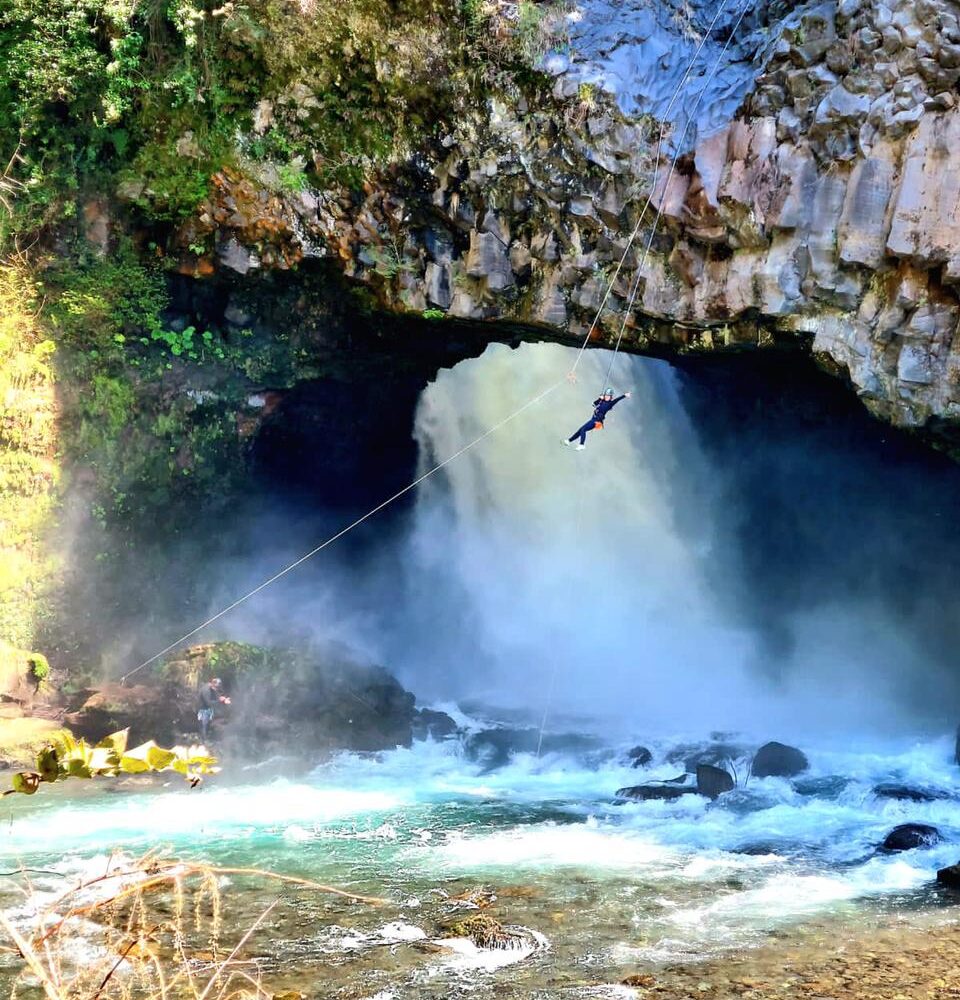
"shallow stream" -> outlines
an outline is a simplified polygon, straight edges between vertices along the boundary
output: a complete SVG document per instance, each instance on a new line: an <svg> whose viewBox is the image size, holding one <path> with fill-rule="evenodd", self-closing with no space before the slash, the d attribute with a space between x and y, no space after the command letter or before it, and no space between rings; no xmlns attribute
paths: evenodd
<svg viewBox="0 0 960 1000"><path fill-rule="evenodd" d="M41 796L4 802L3 866L27 865L74 876L102 871L112 851L133 857L161 843L176 857L202 858L226 866L258 866L385 898L385 906L347 902L305 888L287 891L249 946L268 983L301 989L311 996L375 997L618 996L624 977L759 946L780 935L833 920L864 926L891 911L917 911L949 904L931 885L936 869L960 859L960 779L945 740L878 745L807 747L812 768L798 779L750 779L714 804L694 795L675 801L614 805L611 793L621 785L675 774L678 766L661 761L670 744L654 745L654 765L635 771L623 758L624 747L605 746L585 753L518 754L496 770L467 756L460 741L416 743L412 749L367 756L343 754L299 778L271 777L288 765L278 760L192 790L176 787L144 791L45 789ZM450 898L481 887L498 897L485 911L504 924L532 931L519 949L480 951L467 941L439 938L445 917L471 908ZM250 880L225 878L223 883L226 939L237 938L277 891ZM946 839L934 848L895 854L876 852L889 829L907 820L934 823ZM922 803L878 799L872 789L891 780L950 797ZM32 877L42 892L60 892L65 878L49 874ZM8 905L18 907L8 883Z"/></svg>

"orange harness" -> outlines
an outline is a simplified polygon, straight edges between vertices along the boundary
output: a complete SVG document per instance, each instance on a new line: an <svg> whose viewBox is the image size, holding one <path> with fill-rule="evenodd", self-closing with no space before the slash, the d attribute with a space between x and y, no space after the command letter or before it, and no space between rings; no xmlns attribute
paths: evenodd
<svg viewBox="0 0 960 1000"><path fill-rule="evenodd" d="M594 428L595 430L599 429L603 429L603 425L604 426L602 421L595 421L594 424Z"/></svg>

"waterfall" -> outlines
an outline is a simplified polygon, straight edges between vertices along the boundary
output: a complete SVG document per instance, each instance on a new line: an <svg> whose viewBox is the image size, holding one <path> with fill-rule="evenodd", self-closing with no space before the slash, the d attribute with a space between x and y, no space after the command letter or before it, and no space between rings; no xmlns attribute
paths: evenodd
<svg viewBox="0 0 960 1000"><path fill-rule="evenodd" d="M918 637L894 620L888 591L877 587L839 600L827 585L831 565L796 566L813 592L823 588L823 602L778 614L791 641L777 650L761 634L769 596L744 572L731 529L730 505L742 483L703 452L682 400L680 376L664 362L620 355L612 379L617 392L632 390L580 453L560 442L585 420L606 376L610 353L590 350L581 359L578 384L560 389L420 486L391 599L393 623L380 654L423 699L477 697L499 707L523 708L534 722L549 705L552 724L599 725L605 732L670 733L732 729L769 735L905 729L942 711L942 676L926 656ZM573 362L573 349L548 343L515 348L494 344L479 358L441 372L420 398L415 431L423 470L456 451L564 374ZM757 461L780 461L773 451L755 456Z"/></svg>
<svg viewBox="0 0 960 1000"><path fill-rule="evenodd" d="M536 709L552 686L558 706L609 719L612 709L628 707L631 726L675 720L681 703L688 723L716 724L744 689L749 637L725 624L704 573L704 561L712 558L711 478L678 398L674 372L663 363L627 357L618 358L616 390L634 392L611 412L604 429L590 433L585 452L562 448L561 441L590 415L592 401L603 384L609 353L587 352L578 368L579 383L551 394L537 408L455 462L420 490L410 542L406 594L416 624L405 659L416 667L420 686L428 675L437 694L474 693ZM464 445L570 367L573 352L557 345L492 346L479 361L442 372L422 396L415 427L424 469Z"/></svg>

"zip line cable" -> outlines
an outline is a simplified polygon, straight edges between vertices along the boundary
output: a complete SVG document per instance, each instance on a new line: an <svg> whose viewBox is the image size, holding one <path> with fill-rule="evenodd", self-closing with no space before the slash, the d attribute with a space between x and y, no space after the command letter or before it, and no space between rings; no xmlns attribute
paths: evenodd
<svg viewBox="0 0 960 1000"><path fill-rule="evenodd" d="M694 105L686 117L684 127L676 146L651 232L636 270L615 346L604 380L604 385L609 384L611 373L619 351L623 335L637 297L644 267L663 214L667 190L674 174L687 133L719 68L722 59L739 28L751 1L746 1L701 90ZM643 219L656 191L662 144L668 115L692 71L697 58L725 6L727 0L723 0L718 9L665 113L661 125L653 178L649 194L627 246L604 296L597 314L579 351L571 373L575 370L594 328L600 317L625 260L639 231ZM540 724L535 758L540 759L544 732L552 701L558 666L554 662ZM576 531L579 535L583 498L583 483L581 480Z"/></svg>
<svg viewBox="0 0 960 1000"><path fill-rule="evenodd" d="M701 52L712 32L728 0L721 1L708 28L704 33L685 71L673 93L661 120L654 164L654 171L649 193L640 212L625 249L609 282L596 314L579 349L574 363L569 374L574 375L590 339L603 313L612 291L641 228L643 220L651 204L656 189L664 142L669 116L681 93L692 73Z"/></svg>
<svg viewBox="0 0 960 1000"><path fill-rule="evenodd" d="M216 613L122 676L122 683L199 632L285 576L426 480L536 404L564 383L566 379L560 379L493 426L372 509L263 582Z"/></svg>
<svg viewBox="0 0 960 1000"><path fill-rule="evenodd" d="M652 202L658 177L667 118L692 72L696 62L726 3L722 0L707 31L700 41L688 67L674 91L664 115L659 134L653 180L649 193L595 317L581 343L574 363L566 377L557 381L441 462L333 535L142 662L120 677L121 683L148 666L284 577L467 452L546 397L565 382L572 379L640 230L644 215ZM667 186L674 173L683 139L709 85L719 68L719 64L744 16L751 0L746 0L746 4L714 65L713 69L700 93L694 112L690 115L672 159ZM641 269L651 247L663 210L662 200L634 282L632 291L607 374L607 381L618 352L629 314L636 297ZM543 734L544 717L538 742L538 756Z"/></svg>

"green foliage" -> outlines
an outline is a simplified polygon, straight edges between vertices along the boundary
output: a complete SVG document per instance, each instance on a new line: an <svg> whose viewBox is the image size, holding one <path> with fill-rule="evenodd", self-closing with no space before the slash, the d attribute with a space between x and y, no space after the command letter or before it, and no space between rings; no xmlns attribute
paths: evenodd
<svg viewBox="0 0 960 1000"><path fill-rule="evenodd" d="M469 39L476 40L487 23L484 0L461 0L461 12L465 31Z"/></svg>
<svg viewBox="0 0 960 1000"><path fill-rule="evenodd" d="M133 0L7 0L0 8L0 158L11 165L12 175L21 186L15 206L0 215L0 240L58 217L86 171L111 157L117 148L109 140L112 127L129 108L142 81L139 72L143 38L133 25Z"/></svg>
<svg viewBox="0 0 960 1000"><path fill-rule="evenodd" d="M195 326L187 326L181 331L164 329L158 325L150 333L150 339L165 344L169 349L171 354L176 357L185 357L193 361L203 361L208 355L223 360L227 354L209 329L198 335Z"/></svg>
<svg viewBox="0 0 960 1000"><path fill-rule="evenodd" d="M520 0L518 7L516 38L521 51L528 61L534 61L542 55L545 50L543 35L543 28L545 17L545 12L542 6L530 0Z"/></svg>
<svg viewBox="0 0 960 1000"><path fill-rule="evenodd" d="M426 308L422 314L423 318L429 320L440 320L444 318L446 314L444 310L436 308Z"/></svg>
<svg viewBox="0 0 960 1000"><path fill-rule="evenodd" d="M2 794L34 794L42 783L52 783L74 778L114 777L133 774L171 772L178 773L195 786L204 776L217 773L217 761L201 746L162 748L151 740L133 749L127 749L128 730L124 730L106 737L93 747L65 732L38 753L35 771L20 772L12 776L10 789Z"/></svg>
<svg viewBox="0 0 960 1000"><path fill-rule="evenodd" d="M0 213L0 243L20 232L76 214L76 201L89 187L101 191L115 185L150 218L175 222L190 216L209 193L211 174L226 166L242 167L244 155L274 165L282 190L301 191L309 182L359 181L371 165L385 161L450 118L454 76L442 62L455 49L445 41L460 20L441 0L397 0L385 8L381 0L313 0L309 7L284 0L22 0L8 0L0 9L0 160L14 164L12 176L0 178L0 198L10 210ZM252 114L261 100L270 105L270 124L254 132ZM12 185L20 192L15 206L3 194Z"/></svg>
<svg viewBox="0 0 960 1000"><path fill-rule="evenodd" d="M124 240L112 254L100 258L80 246L75 256L52 266L46 276L46 286L51 296L47 313L61 345L69 351L75 374L92 379L94 411L106 411L111 427L128 419L132 389L115 375L127 366L151 369L151 351L143 348L163 347L163 354L198 362L212 359L223 360L228 356L218 336L208 329L200 333L192 325L179 332L165 327L161 314L169 303L163 271L142 261L129 241Z"/></svg>
<svg viewBox="0 0 960 1000"><path fill-rule="evenodd" d="M47 659L42 653L30 653L28 660L31 675L39 687L48 677L50 672L50 667Z"/></svg>
<svg viewBox="0 0 960 1000"><path fill-rule="evenodd" d="M598 90L597 84L593 83L583 82L578 87L578 100L592 109L597 104Z"/></svg>
<svg viewBox="0 0 960 1000"><path fill-rule="evenodd" d="M380 246L372 246L366 249L365 253L372 263L377 273L389 280L401 273L409 273L415 270L414 263L404 256L400 243L395 238L385 242Z"/></svg>
<svg viewBox="0 0 960 1000"><path fill-rule="evenodd" d="M53 457L57 446L57 410L54 366L55 348L41 322L41 294L34 277L21 259L0 263L0 526L0 637L22 648L34 647L36 627L45 607L48 585L56 573L56 559L47 553L42 541L55 506L58 471Z"/></svg>
<svg viewBox="0 0 960 1000"><path fill-rule="evenodd" d="M91 366L101 372L126 360L128 342L139 333L152 331L162 326L161 313L169 304L163 275L159 268L143 263L129 240L123 240L112 254L101 257L82 246L77 247L73 256L61 260L49 268L44 276L49 298L48 317L60 345L70 351L80 365L84 357L97 363Z"/></svg>

